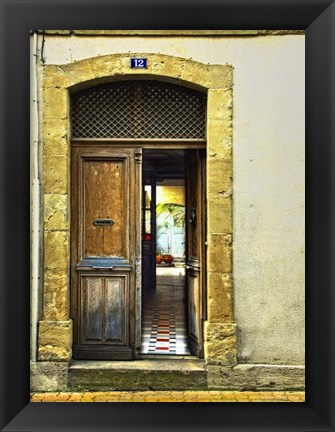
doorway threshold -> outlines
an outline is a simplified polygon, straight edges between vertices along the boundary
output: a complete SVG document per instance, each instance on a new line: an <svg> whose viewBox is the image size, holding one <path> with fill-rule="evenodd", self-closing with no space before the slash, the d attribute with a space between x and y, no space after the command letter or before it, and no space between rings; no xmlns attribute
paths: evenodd
<svg viewBox="0 0 335 432"><path fill-rule="evenodd" d="M156 360L177 360L175 361L182 360L193 360L200 361L201 363L202 360L197 358L196 356L188 354L189 355L185 355L165 354L140 354L140 359Z"/></svg>
<svg viewBox="0 0 335 432"><path fill-rule="evenodd" d="M204 360L191 356L186 359L169 359L153 358L151 357L132 361L105 361L83 360L73 360L69 366L68 377L68 386L75 391L124 391L139 390L143 391L148 390L195 390L207 388L207 375Z"/></svg>

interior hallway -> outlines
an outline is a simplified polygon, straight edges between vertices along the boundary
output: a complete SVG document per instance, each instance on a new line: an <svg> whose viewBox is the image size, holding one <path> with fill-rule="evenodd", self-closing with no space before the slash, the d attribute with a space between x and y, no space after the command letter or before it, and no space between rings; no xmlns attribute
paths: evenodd
<svg viewBox="0 0 335 432"><path fill-rule="evenodd" d="M182 267L164 267L157 266L156 271L157 278L156 289L144 294L143 303L142 338L141 354L186 355L191 354L187 346L186 301L185 278L185 269Z"/></svg>

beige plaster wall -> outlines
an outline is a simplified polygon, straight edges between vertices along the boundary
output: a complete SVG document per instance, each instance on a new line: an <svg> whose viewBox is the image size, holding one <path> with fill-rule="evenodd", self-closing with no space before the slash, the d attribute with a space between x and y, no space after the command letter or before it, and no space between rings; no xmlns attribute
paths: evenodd
<svg viewBox="0 0 335 432"><path fill-rule="evenodd" d="M125 52L137 52L158 53L189 58L207 64L229 64L234 66L234 108L233 123L234 129L233 146L234 170L233 191L234 213L234 254L235 318L239 331L239 359L248 363L299 364L304 363L304 44L305 40L303 35L213 38L209 37L191 38L155 37L117 37L47 36L44 47L45 64L63 64L100 55Z"/></svg>

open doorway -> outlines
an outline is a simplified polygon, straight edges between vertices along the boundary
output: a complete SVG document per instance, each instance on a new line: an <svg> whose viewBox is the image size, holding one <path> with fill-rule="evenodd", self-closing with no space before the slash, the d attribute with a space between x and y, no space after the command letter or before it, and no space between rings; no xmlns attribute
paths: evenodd
<svg viewBox="0 0 335 432"><path fill-rule="evenodd" d="M143 280L142 303L143 312L142 327L142 342L141 353L157 355L190 355L187 339L186 288L185 268L186 260L186 233L185 224L186 212L185 189L185 178L173 178L165 179L157 176L154 184L144 186L144 234L143 238L144 254Z"/></svg>
<svg viewBox="0 0 335 432"><path fill-rule="evenodd" d="M142 332L141 355L153 355L186 356L194 354L202 358L202 287L200 269L201 254L203 250L201 243L204 237L202 232L203 206L197 189L201 190L201 178L200 171L192 172L192 164L198 164L199 152L195 150L153 150L143 150L142 228ZM192 329L195 334L196 346L192 340ZM197 251L199 260L193 255ZM195 230L197 224L200 229ZM197 213L197 222L194 214Z"/></svg>

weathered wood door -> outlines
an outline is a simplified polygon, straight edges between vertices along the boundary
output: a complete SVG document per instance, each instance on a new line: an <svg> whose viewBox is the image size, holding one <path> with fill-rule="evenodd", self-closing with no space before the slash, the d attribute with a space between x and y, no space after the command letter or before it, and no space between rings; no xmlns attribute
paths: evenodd
<svg viewBox="0 0 335 432"><path fill-rule="evenodd" d="M74 347L73 357L79 359L131 359L137 356L140 346L140 329L141 313L140 309L141 259L140 223L141 219L141 151L137 149L118 148L96 145L79 145L72 148L72 169L71 260L71 292L72 316L74 323Z"/></svg>
<svg viewBox="0 0 335 432"><path fill-rule="evenodd" d="M187 166L187 211L186 215L187 239L187 254L186 273L188 300L188 343L190 351L199 358L203 358L203 324L205 309L205 296L204 292L205 286L206 263L205 256L205 213L206 209L205 180L205 158L203 152L197 150L190 153L189 160Z"/></svg>

